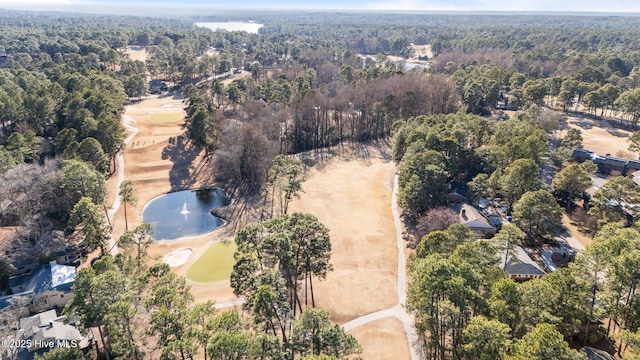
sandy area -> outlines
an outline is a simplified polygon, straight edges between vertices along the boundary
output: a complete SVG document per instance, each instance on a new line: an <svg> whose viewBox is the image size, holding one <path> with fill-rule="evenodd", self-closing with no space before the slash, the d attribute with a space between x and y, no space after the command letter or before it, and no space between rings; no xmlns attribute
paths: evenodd
<svg viewBox="0 0 640 360"><path fill-rule="evenodd" d="M289 211L308 212L318 217L320 221L329 228L333 248L331 262L334 268L325 281L314 283L317 305L330 311L335 322L342 323L366 314L391 307L398 303L397 292L397 253L394 226L390 208L390 201L394 170L394 164L383 157L389 158L390 147L385 147L382 154L377 147L370 146L365 149L367 158L363 159L360 155L353 156L344 152L309 169L307 181L303 185L304 192L299 199L293 201Z"/></svg>
<svg viewBox="0 0 640 360"><path fill-rule="evenodd" d="M356 338L363 349L361 357L368 360L385 359L411 359L410 353L402 322L394 318L384 318L352 330L351 333Z"/></svg>
<svg viewBox="0 0 640 360"><path fill-rule="evenodd" d="M11 235L12 235L17 231L17 227L15 226L0 226L0 243L4 243L2 242Z"/></svg>
<svg viewBox="0 0 640 360"><path fill-rule="evenodd" d="M179 248L164 256L163 261L168 264L172 267L180 266L186 263L188 259L192 252L192 248Z"/></svg>
<svg viewBox="0 0 640 360"><path fill-rule="evenodd" d="M146 61L148 55L147 51L144 47L136 46L127 46L127 48L124 53L128 55L133 60Z"/></svg>

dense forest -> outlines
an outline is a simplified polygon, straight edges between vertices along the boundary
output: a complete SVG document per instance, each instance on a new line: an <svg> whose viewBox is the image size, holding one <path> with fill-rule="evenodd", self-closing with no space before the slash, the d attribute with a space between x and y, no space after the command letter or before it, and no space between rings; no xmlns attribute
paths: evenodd
<svg viewBox="0 0 640 360"><path fill-rule="evenodd" d="M7 292L13 263L48 260L56 247L77 244L85 254L99 248L104 256L77 274L73 298L64 313L77 316L81 328L98 327L105 358L141 359L154 352L166 358L191 358L200 352L205 358L264 359L328 359L353 357L360 349L354 338L330 320L328 312L314 308L313 279L322 280L331 269L329 232L312 214L287 214L287 204L300 189L302 165L284 156L346 143L391 139L399 177L399 201L406 223L420 229L415 256L410 261L408 307L413 313L429 359L581 359L583 355L569 348L608 339L607 350L633 360L640 351L640 296L637 291L640 233L619 204L640 199L640 189L627 177L618 177L595 193L588 214L595 242L567 267L537 279L518 284L506 277L496 253L519 244L536 246L550 241L561 226L562 212L574 209L596 170L593 163L570 164L572 149L582 146L580 135L570 131L562 138L555 137L560 117L548 107L602 117L615 114L621 126L634 129L640 119L640 42L637 17L564 15L321 13L227 13L189 18L167 19L0 11L0 226L16 230L5 240L0 265L0 290ZM208 170L220 185L265 206L262 222L242 228L237 235L238 250L231 281L235 294L245 297L248 314L215 311L212 303L195 304L184 279L172 273L167 265L146 265L141 259L152 240L145 225L126 232L120 242L132 254L106 255L110 227L106 213L106 180L115 173L115 157L123 150L125 130L120 121L126 104L149 96L149 79L168 82L172 94L182 93L187 114L183 128L190 147L203 150ZM435 229L429 219L446 204L450 189L467 188L471 199L489 198L506 207L514 223L504 226L492 240L481 240L459 223ZM248 20L265 23L259 34L210 30L193 26L195 21ZM415 45L430 46L429 67L408 70L392 57L412 58ZM127 46L142 46L150 53L146 62L131 60L124 52ZM14 314L10 307L3 309L2 335L10 336ZM44 358L82 358L74 350L56 350ZM119 190L124 203L135 200L129 183ZM244 71L249 74L224 84L228 74ZM554 174L552 183L542 179L545 171ZM501 109L518 111L509 119ZM602 320L604 325L592 331L590 325Z"/></svg>

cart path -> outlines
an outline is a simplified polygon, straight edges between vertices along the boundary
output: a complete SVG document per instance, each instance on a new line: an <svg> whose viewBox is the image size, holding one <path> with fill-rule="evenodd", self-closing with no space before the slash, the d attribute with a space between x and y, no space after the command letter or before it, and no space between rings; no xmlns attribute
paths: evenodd
<svg viewBox="0 0 640 360"><path fill-rule="evenodd" d="M400 218L400 213L397 204L398 182L397 174L394 179L391 203L392 214L394 221L396 233L398 260L398 270L397 289L399 302L396 306L359 317L348 322L342 325L344 329L348 331L380 319L391 317L400 320L403 324L408 341L411 355L411 360L419 360L423 359L423 352L421 342L415 330L414 322L414 316L407 312L405 306L407 296L406 289L406 260L404 251L405 243L402 234L402 228Z"/></svg>
<svg viewBox="0 0 640 360"><path fill-rule="evenodd" d="M125 109L125 113L122 118L122 124L129 133L129 135L125 138L123 150L126 146L133 138L138 133L138 129L130 124L136 121L130 116L126 114L129 110L128 105ZM116 160L118 165L117 172L117 180L116 191L119 192L120 187L125 178L125 163L122 149L116 156ZM112 205L109 209L107 213L110 223L113 223L114 217L116 213L119 209L121 204L120 196L116 195L115 199ZM113 234L111 233L108 240L109 252L114 258L118 253L117 243L113 237Z"/></svg>

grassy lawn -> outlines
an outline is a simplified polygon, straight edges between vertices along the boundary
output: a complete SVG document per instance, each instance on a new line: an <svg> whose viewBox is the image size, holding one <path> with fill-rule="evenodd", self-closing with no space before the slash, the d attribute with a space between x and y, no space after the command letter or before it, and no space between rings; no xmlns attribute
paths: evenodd
<svg viewBox="0 0 640 360"><path fill-rule="evenodd" d="M229 279L234 263L233 255L236 249L236 244L232 240L214 244L199 258L187 272L187 277L191 280L198 282L215 282Z"/></svg>
<svg viewBox="0 0 640 360"><path fill-rule="evenodd" d="M181 114L176 112L176 113L171 112L173 113L162 113L152 114L150 117L151 121L158 123L162 123L171 122L177 121L181 119Z"/></svg>

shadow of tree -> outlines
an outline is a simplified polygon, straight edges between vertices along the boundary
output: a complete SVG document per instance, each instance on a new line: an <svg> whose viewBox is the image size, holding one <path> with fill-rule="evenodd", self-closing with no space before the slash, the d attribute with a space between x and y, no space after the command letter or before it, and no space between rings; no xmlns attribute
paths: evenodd
<svg viewBox="0 0 640 360"><path fill-rule="evenodd" d="M323 170L326 162L336 157L343 160L364 160L366 165L370 164L370 158L381 156L384 162L388 162L392 160L391 145L387 139L364 142L343 142L330 148L322 148L299 153L295 155L308 167L315 167L320 170ZM373 154L371 152L372 149L379 151Z"/></svg>
<svg viewBox="0 0 640 360"><path fill-rule="evenodd" d="M196 183L196 179L191 173L193 162L202 150L190 147L184 135L179 135L179 136L169 138L169 142L162 152L162 159L171 161L173 165L169 172L169 176L171 187L171 191L183 190L189 188Z"/></svg>

